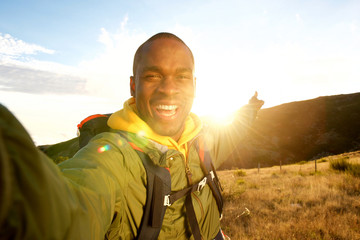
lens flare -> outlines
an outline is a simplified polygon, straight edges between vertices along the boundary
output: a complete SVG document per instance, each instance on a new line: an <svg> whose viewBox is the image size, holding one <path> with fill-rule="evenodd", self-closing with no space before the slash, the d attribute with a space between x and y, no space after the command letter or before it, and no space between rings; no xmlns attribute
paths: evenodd
<svg viewBox="0 0 360 240"><path fill-rule="evenodd" d="M101 153L109 150L110 148L111 147L107 144L98 148L98 152Z"/></svg>
<svg viewBox="0 0 360 240"><path fill-rule="evenodd" d="M145 132L143 131L139 131L137 134L138 136L143 137L145 136Z"/></svg>

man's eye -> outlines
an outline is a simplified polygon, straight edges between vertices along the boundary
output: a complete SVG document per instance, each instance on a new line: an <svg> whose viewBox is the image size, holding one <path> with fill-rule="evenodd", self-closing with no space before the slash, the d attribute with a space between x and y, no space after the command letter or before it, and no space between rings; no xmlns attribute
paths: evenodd
<svg viewBox="0 0 360 240"><path fill-rule="evenodd" d="M145 77L146 79L151 80L157 80L161 79L161 75L157 74L147 74Z"/></svg>
<svg viewBox="0 0 360 240"><path fill-rule="evenodd" d="M179 75L176 77L180 80L187 80L191 78L190 76L186 75Z"/></svg>

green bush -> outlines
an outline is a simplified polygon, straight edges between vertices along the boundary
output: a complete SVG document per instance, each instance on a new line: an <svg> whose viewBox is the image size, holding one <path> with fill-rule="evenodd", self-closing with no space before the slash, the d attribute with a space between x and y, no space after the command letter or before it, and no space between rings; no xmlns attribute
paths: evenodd
<svg viewBox="0 0 360 240"><path fill-rule="evenodd" d="M334 170L342 171L346 171L349 167L350 164L348 160L350 158L348 157L341 157L343 158L331 159L330 162L330 168Z"/></svg>
<svg viewBox="0 0 360 240"><path fill-rule="evenodd" d="M239 177L246 176L246 172L240 169L241 170L236 170L235 173L236 176L241 176Z"/></svg>
<svg viewBox="0 0 360 240"><path fill-rule="evenodd" d="M58 164L70 158L66 156L59 156L55 158L54 161L57 165Z"/></svg>
<svg viewBox="0 0 360 240"><path fill-rule="evenodd" d="M246 184L245 183L245 181L243 179L239 179L236 181L238 185Z"/></svg>
<svg viewBox="0 0 360 240"><path fill-rule="evenodd" d="M349 166L347 171L352 175L356 177L360 177L360 164L350 164L350 166Z"/></svg>
<svg viewBox="0 0 360 240"><path fill-rule="evenodd" d="M360 164L355 163L351 163L347 160L349 160L349 157L345 157L341 158L330 160L330 168L339 171L346 172L356 177L360 177Z"/></svg>
<svg viewBox="0 0 360 240"><path fill-rule="evenodd" d="M305 161L301 161L296 164L300 165L303 165L309 162Z"/></svg>

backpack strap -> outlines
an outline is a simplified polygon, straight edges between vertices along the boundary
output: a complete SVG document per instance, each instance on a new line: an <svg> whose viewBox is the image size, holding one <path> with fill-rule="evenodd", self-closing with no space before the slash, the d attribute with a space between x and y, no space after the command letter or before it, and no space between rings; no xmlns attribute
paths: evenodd
<svg viewBox="0 0 360 240"><path fill-rule="evenodd" d="M200 192L208 181L210 181L211 176L210 174L206 176L203 179L189 187L183 189L175 192L170 192L172 193L168 196L165 196L165 200L164 203L166 203L166 206L171 206L174 202L183 197L189 195L193 192L197 191Z"/></svg>
<svg viewBox="0 0 360 240"><path fill-rule="evenodd" d="M203 137L201 136L197 139L198 143L196 146L197 146L200 159L201 167L205 175L211 175L211 181L208 182L209 187L211 188L212 192L217 204L220 215L222 216L223 204L223 198L221 193L223 189L217 176L216 171L211 159L210 153L206 148Z"/></svg>
<svg viewBox="0 0 360 240"><path fill-rule="evenodd" d="M192 200L191 194L188 194L185 200L186 214L189 221L189 224L191 228L193 236L195 240L202 240L202 238L199 226L197 221L196 216L193 205Z"/></svg>
<svg viewBox="0 0 360 240"><path fill-rule="evenodd" d="M155 165L151 160L148 155L141 151L135 150L141 159L145 168L147 176L147 197L143 215L139 230L138 229L137 239L157 239L161 229L164 216L167 205L164 205L164 196L169 195L171 191L171 179L169 171L165 168Z"/></svg>
<svg viewBox="0 0 360 240"><path fill-rule="evenodd" d="M223 199L221 193L222 189L219 181L214 167L212 163L211 158L209 151L205 151L205 144L201 135L197 140L197 144L196 144L198 152L200 159L200 164L203 171L206 176L204 179L206 180L204 184L208 184L212 192L217 204L220 216L222 216L223 203ZM188 194L185 200L186 212L193 235L195 240L201 240L202 238L200 231L199 225L197 221L195 212L192 203L191 194ZM201 182L204 180L200 181Z"/></svg>

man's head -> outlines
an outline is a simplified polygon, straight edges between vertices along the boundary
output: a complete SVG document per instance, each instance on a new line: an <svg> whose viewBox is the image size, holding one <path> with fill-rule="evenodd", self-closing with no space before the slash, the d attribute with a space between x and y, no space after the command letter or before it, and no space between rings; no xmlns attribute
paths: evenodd
<svg viewBox="0 0 360 240"><path fill-rule="evenodd" d="M140 46L135 55L133 69L133 75L130 79L131 96L135 97L137 109L141 118L157 133L164 136L169 136L176 140L178 140L182 133L185 121L191 109L195 93L194 60L191 50L188 47L181 39L174 35L169 33L159 33L152 37Z"/></svg>

